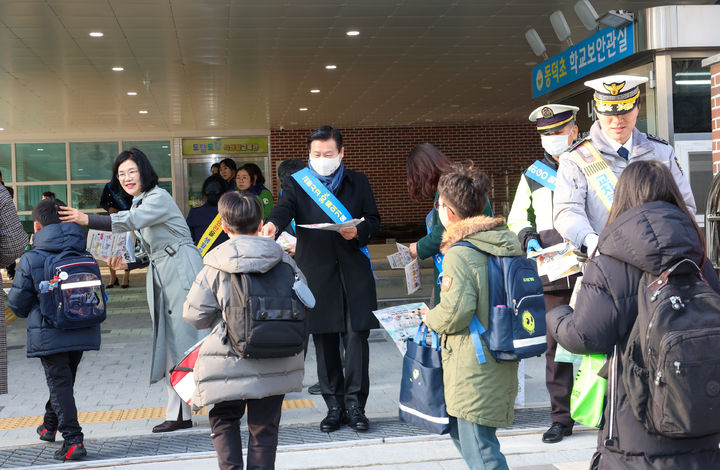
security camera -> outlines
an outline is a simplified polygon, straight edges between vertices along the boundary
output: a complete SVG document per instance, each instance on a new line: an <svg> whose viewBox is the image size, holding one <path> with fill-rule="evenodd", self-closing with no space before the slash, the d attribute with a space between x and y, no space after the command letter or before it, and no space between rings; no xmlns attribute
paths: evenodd
<svg viewBox="0 0 720 470"><path fill-rule="evenodd" d="M285 131L285 127L284 126L280 126L279 128L280 132L284 132Z"/></svg>

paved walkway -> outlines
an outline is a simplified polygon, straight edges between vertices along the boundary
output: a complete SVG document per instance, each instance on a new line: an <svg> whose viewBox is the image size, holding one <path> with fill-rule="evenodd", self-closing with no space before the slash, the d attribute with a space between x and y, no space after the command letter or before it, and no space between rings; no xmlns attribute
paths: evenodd
<svg viewBox="0 0 720 470"><path fill-rule="evenodd" d="M110 289L109 317L104 324L101 351L85 353L79 368L76 386L76 398L86 439L89 443L157 437L148 434L152 426L163 420L166 395L164 384L149 384L149 361L151 353L151 328L145 293L145 272L132 273L130 289ZM315 354L311 344L308 353L303 391L287 395L281 423L284 429L303 427L312 438L299 442L281 442L277 468L399 468L410 462L426 465L442 460L441 466L423 466L419 468L464 468L458 455L448 438L429 437L416 430L395 434L362 436L359 440L352 438L337 442L317 430L317 425L326 413L322 397L308 395L306 387L316 382ZM22 463L3 462L2 457L22 448L28 459L37 454L38 440L34 429L39 423L48 395L40 360L25 358L25 319L16 319L8 328L10 394L0 396L0 467L17 467ZM539 433L549 425L548 398L544 383L544 357L525 361L525 410L519 410L520 425L501 438L505 452L518 446L510 461L521 468L534 461L525 461L523 456L534 453L534 447L523 442L539 443ZM366 413L374 422L397 426L397 401L402 357L382 329L371 332L371 355L370 366L371 390ZM371 246L374 266L379 275L378 298L403 303L403 279L385 269L384 256L393 250L394 245ZM575 462L589 460L588 449L594 448L594 440L586 434L567 440L571 450L579 445L580 456L569 451L567 458ZM194 449L192 455L173 456L187 461L181 468L217 468L214 460ZM209 428L207 417L203 412L193 417L195 427L189 432L207 435ZM538 445L536 451L559 463L559 446ZM149 451L143 456L121 456L123 463L133 458L167 459ZM423 288L416 296L430 295L431 286L427 275ZM32 458L26 465L45 463L43 459ZM146 463L141 468L164 468L161 463L150 466ZM421 449L427 449L430 461L424 458ZM423 271L427 273L432 267L425 262ZM86 464L97 467L101 462L91 461ZM50 451L56 447L40 444ZM349 456L338 460L338 454Z"/></svg>

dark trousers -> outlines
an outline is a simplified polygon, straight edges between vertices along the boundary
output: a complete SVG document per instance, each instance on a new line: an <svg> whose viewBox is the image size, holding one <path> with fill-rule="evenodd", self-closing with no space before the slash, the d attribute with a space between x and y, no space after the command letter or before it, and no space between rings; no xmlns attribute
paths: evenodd
<svg viewBox="0 0 720 470"><path fill-rule="evenodd" d="M208 414L211 427L211 437L218 456L218 465L221 470L243 470L243 458L240 425L240 421L247 407L249 435L247 465L247 470L261 470L274 469L278 439L278 433L284 395L277 395L259 399L237 400L222 402L215 404Z"/></svg>
<svg viewBox="0 0 720 470"><path fill-rule="evenodd" d="M50 398L46 404L43 424L47 430L61 432L65 442L72 444L83 442L83 434L78 421L73 389L78 365L82 359L83 351L69 351L40 357L45 373L50 394Z"/></svg>
<svg viewBox="0 0 720 470"><path fill-rule="evenodd" d="M555 355L557 347L557 342L548 332L547 337L546 366L546 386L550 396L551 410L551 421L560 423L567 426L573 426L574 422L570 415L570 396L573 386L574 378L573 363L555 362ZM555 307L569 304L572 291L557 291L544 294L546 309L548 312Z"/></svg>
<svg viewBox="0 0 720 470"><path fill-rule="evenodd" d="M349 315L346 311L345 316L346 327L343 333L312 334L316 351L318 376L321 392L328 408L335 407L348 409L353 406L357 406L364 410L369 392L369 346L368 342L369 330L359 331L352 331ZM341 357L340 342L341 337L344 354L344 365Z"/></svg>

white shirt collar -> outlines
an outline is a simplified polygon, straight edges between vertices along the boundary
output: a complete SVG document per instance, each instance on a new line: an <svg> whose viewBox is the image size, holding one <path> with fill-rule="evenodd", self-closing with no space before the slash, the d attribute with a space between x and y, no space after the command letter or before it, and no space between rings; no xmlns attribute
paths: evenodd
<svg viewBox="0 0 720 470"><path fill-rule="evenodd" d="M616 153L621 147L625 147L628 151L630 156L632 154L632 150L633 138L632 133L626 143L622 145L613 139L601 128L603 134L607 142L613 149Z"/></svg>

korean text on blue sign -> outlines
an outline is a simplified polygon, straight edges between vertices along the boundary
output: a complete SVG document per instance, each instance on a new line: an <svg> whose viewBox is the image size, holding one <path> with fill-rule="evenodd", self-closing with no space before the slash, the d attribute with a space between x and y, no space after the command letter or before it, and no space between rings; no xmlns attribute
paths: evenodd
<svg viewBox="0 0 720 470"><path fill-rule="evenodd" d="M622 28L616 29L608 27L536 66L532 70L532 93L535 98L559 88L608 65L630 56L634 53L635 49L633 24L628 24Z"/></svg>

